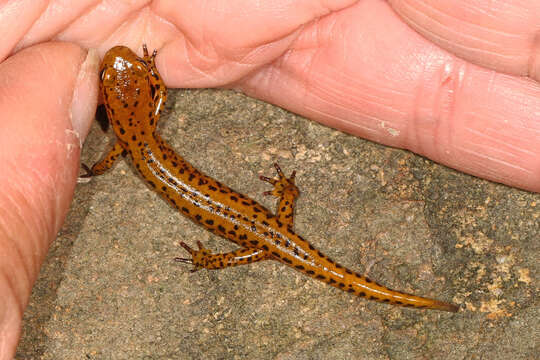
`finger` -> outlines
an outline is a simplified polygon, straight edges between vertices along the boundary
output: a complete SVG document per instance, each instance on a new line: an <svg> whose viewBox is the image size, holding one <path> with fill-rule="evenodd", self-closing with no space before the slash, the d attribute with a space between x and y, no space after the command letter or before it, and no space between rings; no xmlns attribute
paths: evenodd
<svg viewBox="0 0 540 360"><path fill-rule="evenodd" d="M540 41L538 35L540 27L540 2L536 0L527 0L516 2L494 2L490 0L471 1L467 0L441 1L437 0L391 0L389 2L393 9L414 29L431 41L462 58L479 65L499 71L521 76L528 76L540 82Z"/></svg>
<svg viewBox="0 0 540 360"><path fill-rule="evenodd" d="M0 43L0 62L4 60L28 30L39 17L42 12L47 8L48 0L7 0L0 3L0 34L2 34L2 40Z"/></svg>
<svg viewBox="0 0 540 360"><path fill-rule="evenodd" d="M0 181L0 268L0 353L0 359L12 358L19 335L22 315L41 264L64 219L71 200L79 168L80 143L86 135L96 104L98 59L94 52L88 53L77 46L65 43L47 43L25 49L0 64Z"/></svg>
<svg viewBox="0 0 540 360"><path fill-rule="evenodd" d="M301 36L287 55L239 84L248 94L266 100L323 123L366 138L392 146L406 148L449 166L484 178L534 191L540 191L540 87L531 80L498 74L467 63L450 55L434 46L403 24L384 2L367 0L306 27Z"/></svg>
<svg viewBox="0 0 540 360"><path fill-rule="evenodd" d="M358 0L331 0L261 1L243 0L230 1L214 0L200 2L186 1L160 1L152 8L156 14L175 26L180 33L169 39L159 53L157 64L168 86L173 87L211 87L220 86L235 81L263 65L272 61L284 53L297 36L298 30L305 24L339 9L346 8Z"/></svg>

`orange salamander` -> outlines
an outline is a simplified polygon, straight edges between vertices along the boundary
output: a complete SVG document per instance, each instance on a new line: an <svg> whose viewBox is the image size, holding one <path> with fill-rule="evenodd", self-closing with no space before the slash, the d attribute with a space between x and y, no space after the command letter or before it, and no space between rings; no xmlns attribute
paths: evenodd
<svg viewBox="0 0 540 360"><path fill-rule="evenodd" d="M197 241L198 249L193 249L184 243L179 243L190 254L191 258L175 258L180 262L193 264L193 271L200 269L219 269L266 260L278 261L314 278L342 290L367 299L401 306L457 312L458 306L448 303L392 290L344 267L329 258L293 231L293 207L299 191L295 184L295 172L288 179L276 164L278 179L261 177L261 180L271 183L274 187L270 194L280 198L276 216L252 199L233 190L199 171L175 152L156 132L156 127L167 96L167 91L154 63L156 50L150 57L146 48L143 44L144 57L140 58L127 47L118 46L109 50L102 61L100 90L109 120L117 139L111 151L88 171L86 177L102 174L109 169L120 155L129 155L136 169L151 187L180 212L213 233L228 239L241 247L237 250L221 254L214 254Z"/></svg>

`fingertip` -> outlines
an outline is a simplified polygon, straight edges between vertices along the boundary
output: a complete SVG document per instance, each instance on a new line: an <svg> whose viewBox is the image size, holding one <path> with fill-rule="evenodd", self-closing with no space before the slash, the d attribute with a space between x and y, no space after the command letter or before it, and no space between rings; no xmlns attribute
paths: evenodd
<svg viewBox="0 0 540 360"><path fill-rule="evenodd" d="M98 71L100 58L96 49L89 49L85 58L80 67L75 84L71 106L71 123L74 131L82 142L86 137L96 110L97 102L97 95L96 97L98 78Z"/></svg>

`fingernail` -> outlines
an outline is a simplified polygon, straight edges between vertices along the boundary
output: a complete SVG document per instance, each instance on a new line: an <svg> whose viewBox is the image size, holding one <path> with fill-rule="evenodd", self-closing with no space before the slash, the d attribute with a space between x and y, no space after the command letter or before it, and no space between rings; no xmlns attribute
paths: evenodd
<svg viewBox="0 0 540 360"><path fill-rule="evenodd" d="M98 82L98 78L99 56L97 50L93 49L89 49L86 57L80 68L74 89L71 107L71 119L73 130L79 138L80 142L83 142L87 135L92 121L94 117L97 104Z"/></svg>

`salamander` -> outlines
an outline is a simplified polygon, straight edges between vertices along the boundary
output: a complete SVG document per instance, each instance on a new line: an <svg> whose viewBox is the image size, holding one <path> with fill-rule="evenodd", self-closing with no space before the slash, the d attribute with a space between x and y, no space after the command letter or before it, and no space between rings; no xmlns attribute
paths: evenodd
<svg viewBox="0 0 540 360"><path fill-rule="evenodd" d="M232 252L215 254L198 242L196 250L183 242L179 243L190 256L186 258L175 258L177 262L193 264L193 271L200 269L220 269L267 260L278 261L313 278L362 298L400 306L457 312L459 307L453 304L392 290L339 264L321 252L293 230L294 204L300 193L295 183L295 172L287 178L276 163L277 178L260 177L273 186L273 190L265 193L280 199L275 215L251 198L238 192L202 173L174 151L155 131L167 96L167 90L155 64L156 50L150 55L143 44L143 58L139 57L126 46L115 46L104 55L100 71L100 90L108 118L116 136L116 142L104 158L87 171L86 177L100 175L109 170L120 156L129 156L136 170L153 190L157 191L167 202L185 216L212 232L237 244L240 248Z"/></svg>

